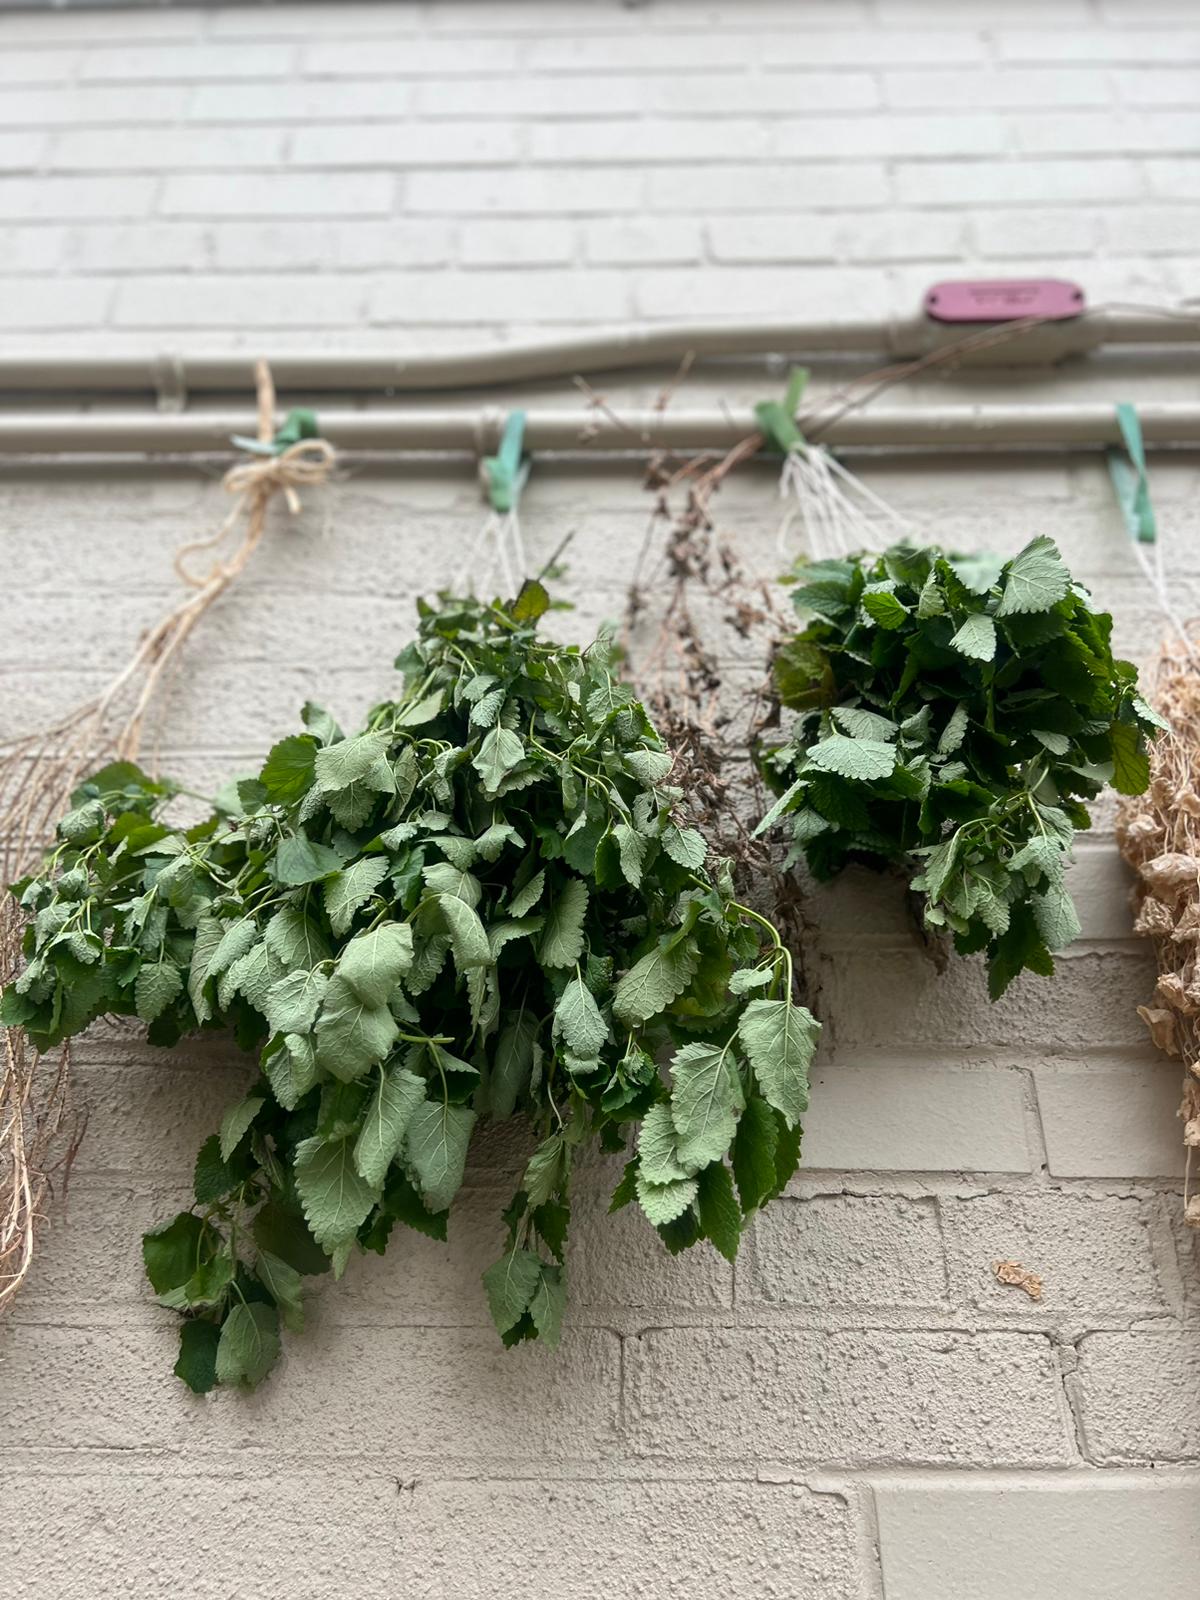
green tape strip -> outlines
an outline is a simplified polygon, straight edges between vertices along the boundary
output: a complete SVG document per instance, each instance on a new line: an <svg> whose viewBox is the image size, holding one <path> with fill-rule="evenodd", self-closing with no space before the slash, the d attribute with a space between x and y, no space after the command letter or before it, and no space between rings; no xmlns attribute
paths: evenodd
<svg viewBox="0 0 1200 1600"><path fill-rule="evenodd" d="M1116 415L1127 454L1113 447L1106 452L1107 464L1117 500L1131 538L1142 543L1154 543L1157 538L1156 518L1150 494L1142 430L1135 406L1129 403L1119 403L1116 408Z"/></svg>
<svg viewBox="0 0 1200 1600"><path fill-rule="evenodd" d="M483 459L483 465L488 487L488 498L494 510L505 514L515 509L529 475L530 461L522 459L526 415L525 411L515 411L507 418L497 455Z"/></svg>
<svg viewBox="0 0 1200 1600"><path fill-rule="evenodd" d="M802 367L792 367L784 401L766 401L758 403L754 409L760 430L770 445L781 454L786 455L794 450L804 450L806 442L795 422L795 415L810 375L809 370Z"/></svg>

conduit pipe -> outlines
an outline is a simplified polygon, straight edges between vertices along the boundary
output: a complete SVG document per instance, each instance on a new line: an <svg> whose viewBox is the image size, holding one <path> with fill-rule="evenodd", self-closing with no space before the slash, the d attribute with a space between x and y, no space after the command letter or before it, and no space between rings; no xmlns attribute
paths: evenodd
<svg viewBox="0 0 1200 1600"><path fill-rule="evenodd" d="M503 385L524 381L678 363L690 355L699 359L765 354L879 356L889 360L918 358L970 337L976 346L955 359L965 364L1043 365L1110 346L1186 346L1200 343L1200 311L1099 308L1069 319L1025 325L942 324L928 318L808 322L675 323L615 328L563 339L435 353L282 353L268 358L278 390L285 392L422 392ZM225 353L112 355L13 354L0 356L0 393L148 393L175 400L187 394L253 390L255 351Z"/></svg>
<svg viewBox="0 0 1200 1600"><path fill-rule="evenodd" d="M873 407L848 413L819 428L821 442L847 449L1008 449L1101 447L1122 442L1113 407L1080 403L1076 405L975 405L901 408ZM194 413L0 413L0 455L157 455L228 453L232 436L256 433L256 416L249 410ZM616 420L593 408L528 410L524 442L531 451L577 455L644 454L663 447L726 449L758 430L751 410L682 409L629 411ZM323 410L319 417L322 435L341 450L398 453L493 453L498 446L505 413L489 409ZM1151 402L1138 408L1146 445L1154 447L1200 446L1200 403Z"/></svg>

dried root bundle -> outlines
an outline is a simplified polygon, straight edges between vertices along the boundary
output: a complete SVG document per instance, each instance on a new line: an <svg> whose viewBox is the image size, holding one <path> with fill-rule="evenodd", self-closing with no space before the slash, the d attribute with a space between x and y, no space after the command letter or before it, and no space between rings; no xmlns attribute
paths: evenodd
<svg viewBox="0 0 1200 1600"><path fill-rule="evenodd" d="M1122 853L1138 873L1135 931L1153 939L1160 975L1150 1004L1138 1008L1157 1047L1185 1064L1181 1117L1184 1121L1190 1183L1192 1150L1200 1146L1200 655L1195 646L1196 624L1190 626L1191 639L1171 636L1163 646L1153 683L1153 703L1169 725L1150 750L1150 784L1146 793L1124 803L1116 828ZM1187 1222L1200 1228L1200 1194L1185 1199Z"/></svg>
<svg viewBox="0 0 1200 1600"><path fill-rule="evenodd" d="M214 538L179 550L176 568L191 591L146 634L124 667L95 698L79 706L50 727L0 747L0 886L19 880L35 867L81 780L109 760L132 760L138 753L147 714L170 669L200 619L243 570L264 534L267 509L276 493L282 493L293 513L299 509L298 489L326 481L333 463L333 450L323 439L305 438L278 452L237 463L225 477L224 486L237 499ZM69 1045L40 1055L21 1027L3 1027L3 1071L0 1080L0 1315L8 1308L28 1273L35 1249L36 1231L56 1184L62 1188L84 1131L85 1117L72 1101ZM0 897L0 990L14 981L21 967L25 915L11 896ZM265 363L258 364L259 440L269 444L274 432L274 389ZM215 552L211 569L200 577L188 571L184 559L200 551Z"/></svg>

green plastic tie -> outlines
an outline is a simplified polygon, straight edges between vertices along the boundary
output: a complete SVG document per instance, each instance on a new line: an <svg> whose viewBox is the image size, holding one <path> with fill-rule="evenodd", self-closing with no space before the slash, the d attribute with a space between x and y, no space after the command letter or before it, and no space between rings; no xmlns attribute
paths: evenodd
<svg viewBox="0 0 1200 1600"><path fill-rule="evenodd" d="M784 401L764 401L755 405L755 414L760 430L770 446L785 456L794 451L803 451L806 447L804 436L796 425L795 416L810 375L808 368L792 367Z"/></svg>
<svg viewBox="0 0 1200 1600"><path fill-rule="evenodd" d="M231 440L237 447L249 453L260 456L276 456L303 440L317 438L321 435L316 414L312 409L296 408L287 413L282 424L269 443L246 436L234 435Z"/></svg>
<svg viewBox="0 0 1200 1600"><path fill-rule="evenodd" d="M525 411L514 411L507 417L497 455L485 458L482 463L490 504L497 513L507 513L515 510L530 471L531 461L522 457L526 417Z"/></svg>
<svg viewBox="0 0 1200 1600"><path fill-rule="evenodd" d="M1143 435L1136 407L1129 402L1116 405L1116 415L1124 443L1125 453L1115 447L1106 452L1107 463L1116 496L1130 537L1140 543L1155 543L1157 538L1156 518L1150 494Z"/></svg>

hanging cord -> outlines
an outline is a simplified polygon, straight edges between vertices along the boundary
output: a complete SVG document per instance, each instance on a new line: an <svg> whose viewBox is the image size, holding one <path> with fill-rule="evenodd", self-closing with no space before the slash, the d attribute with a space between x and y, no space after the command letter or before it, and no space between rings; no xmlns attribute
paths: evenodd
<svg viewBox="0 0 1200 1600"><path fill-rule="evenodd" d="M132 760L138 754L146 715L169 667L204 614L243 571L262 538L271 501L281 493L293 515L300 511L299 489L324 484L335 462L334 448L317 436L285 443L289 431L274 432L275 391L268 365L257 364L258 439L241 442L261 453L233 465L222 484L237 499L214 538L186 545L175 555L176 570L194 592L179 602L147 633L128 662L98 695L43 730L0 747L0 988L13 980L20 968L24 915L4 887L34 869L80 781L110 758ZM87 1120L72 1102L68 1045L51 1057L39 1057L21 1028L9 1027L4 1032L3 1080L0 1084L0 1315L9 1306L29 1271L35 1250L36 1231L59 1174L63 1191ZM241 540L202 577L190 572L185 559L200 550L218 550L240 526Z"/></svg>

